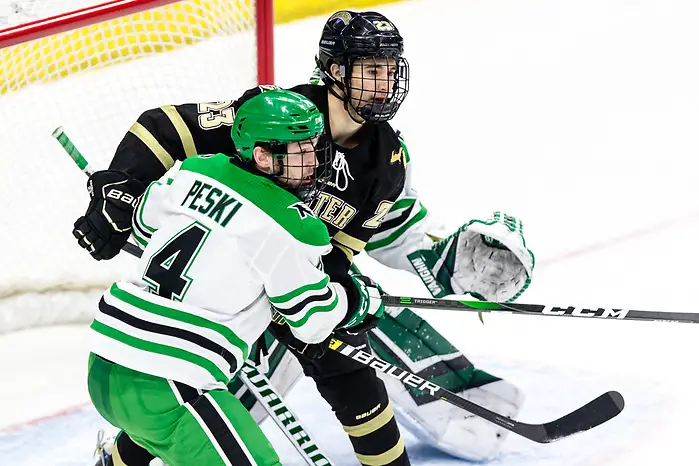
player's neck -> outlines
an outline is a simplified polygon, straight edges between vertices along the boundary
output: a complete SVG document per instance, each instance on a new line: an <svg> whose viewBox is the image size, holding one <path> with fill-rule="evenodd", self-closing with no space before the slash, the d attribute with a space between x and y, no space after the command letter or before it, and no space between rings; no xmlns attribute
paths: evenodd
<svg viewBox="0 0 699 466"><path fill-rule="evenodd" d="M329 92L328 95L328 105L330 130L334 142L343 147L352 148L359 144L355 137L364 124L355 121L349 114L347 109L345 109L344 101L338 98Z"/></svg>

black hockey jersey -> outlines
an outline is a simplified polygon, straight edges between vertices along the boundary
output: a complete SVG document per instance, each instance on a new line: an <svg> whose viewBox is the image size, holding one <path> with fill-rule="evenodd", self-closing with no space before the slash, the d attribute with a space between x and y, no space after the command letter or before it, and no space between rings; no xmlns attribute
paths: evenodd
<svg viewBox="0 0 699 466"><path fill-rule="evenodd" d="M354 255L362 251L402 191L405 183L406 155L400 139L387 122L375 124L365 124L358 135L360 144L350 149L333 144L333 171L329 185L312 206L316 214L326 225L332 238L333 250L323 259L327 274L346 273ZM165 106L144 112L134 124L119 145L109 168L127 172L146 185L162 176L176 161L199 154L214 153L235 154L235 148L230 133L236 110L248 99L262 92L263 88L258 87L248 90L239 100ZM326 118L326 129L329 133L328 116L328 91L323 85L304 84L289 89L304 95L313 101Z"/></svg>

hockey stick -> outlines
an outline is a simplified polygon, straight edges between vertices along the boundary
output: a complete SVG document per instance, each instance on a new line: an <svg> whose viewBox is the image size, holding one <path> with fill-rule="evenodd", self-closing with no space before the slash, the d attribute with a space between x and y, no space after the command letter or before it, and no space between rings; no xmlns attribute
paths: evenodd
<svg viewBox="0 0 699 466"><path fill-rule="evenodd" d="M385 306L394 307L405 307L464 311L481 313L486 312L569 317L609 319L617 320L660 321L686 323L699 323L699 313L675 312L665 312L634 310L619 308L602 308L592 309L569 306L564 308L538 304L502 303L463 300L430 298L421 298L384 295L383 300ZM88 176L95 172L92 168L66 135L62 127L58 127L51 135L57 140L80 169ZM122 249L137 257L141 257L143 251L132 243L127 243Z"/></svg>
<svg viewBox="0 0 699 466"><path fill-rule="evenodd" d="M330 461L323 455L294 415L286 406L280 397L273 388L268 378L253 366L246 362L240 372L241 379L246 387L256 398L278 426L300 455L309 466L332 465ZM52 134L79 168L89 177L95 171L65 133L63 127L58 127ZM142 256L143 251L135 245L127 242L122 248L122 250L138 258ZM249 379L254 376L257 384ZM265 397L275 396L268 401Z"/></svg>
<svg viewBox="0 0 699 466"><path fill-rule="evenodd" d="M91 176L95 171L65 133L63 127L57 127L52 134L52 137L56 139L70 157L86 176ZM127 242L121 249L130 254L139 258L142 256L142 250L134 244Z"/></svg>
<svg viewBox="0 0 699 466"><path fill-rule="evenodd" d="M286 405L282 399L275 391L269 379L253 365L247 361L239 375L244 384L253 394L290 442L295 445L296 449L308 465L325 466L332 466L331 461L322 454L307 432L299 422L294 414Z"/></svg>
<svg viewBox="0 0 699 466"><path fill-rule="evenodd" d="M655 321L689 323L699 323L699 313L681 312L665 312L634 310L619 308L601 308L591 309L571 306L567 307L559 307L537 304L501 303L453 299L421 298L385 295L383 299L384 306L395 307L404 307L479 312L508 313L522 315L535 315L569 317L592 318L615 320Z"/></svg>
<svg viewBox="0 0 699 466"><path fill-rule="evenodd" d="M406 385L428 393L435 398L444 400L449 403L508 430L538 443L549 443L593 428L600 425L618 415L624 409L624 400L621 394L615 391L611 391L604 394L574 411L558 419L544 424L529 424L516 421L491 411L465 399L452 392L430 382L410 372L404 370L333 337L328 345L331 349L362 364L395 378Z"/></svg>

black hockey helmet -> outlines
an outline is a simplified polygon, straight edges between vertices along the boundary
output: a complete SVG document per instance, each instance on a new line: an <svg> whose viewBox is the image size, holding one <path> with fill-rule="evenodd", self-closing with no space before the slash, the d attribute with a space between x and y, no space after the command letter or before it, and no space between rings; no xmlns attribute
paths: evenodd
<svg viewBox="0 0 699 466"><path fill-rule="evenodd" d="M366 121L376 122L390 120L396 113L408 93L409 77L409 65L403 57L403 39L395 25L383 15L375 12L363 12L339 11L331 16L324 26L320 42L317 63L326 85L336 84L345 94L344 99L346 109L350 105L360 117ZM395 60L395 69L393 73L384 74L380 73L364 76L364 70L359 78L363 84L359 87L351 87L353 64L362 59L374 59L374 66L386 66ZM339 64L341 80L336 80L332 75L330 70L333 63ZM373 80L373 89L367 88L364 83L368 80ZM361 95L352 97L352 90L361 91ZM363 62L363 69L368 63Z"/></svg>

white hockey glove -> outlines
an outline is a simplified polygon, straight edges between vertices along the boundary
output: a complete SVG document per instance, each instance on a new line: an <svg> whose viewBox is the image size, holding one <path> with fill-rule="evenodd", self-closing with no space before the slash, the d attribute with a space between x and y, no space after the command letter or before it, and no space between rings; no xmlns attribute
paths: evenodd
<svg viewBox="0 0 699 466"><path fill-rule="evenodd" d="M472 220L460 228L452 235L434 244L430 249L420 250L408 255L409 260L434 297L442 297L452 294L470 294L479 299L498 302L514 301L529 285L534 267L534 255L526 246L522 231L522 224L520 220L500 212L496 212L487 220Z"/></svg>

